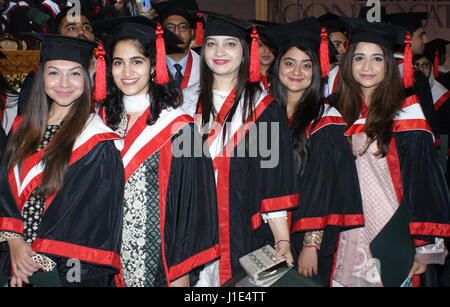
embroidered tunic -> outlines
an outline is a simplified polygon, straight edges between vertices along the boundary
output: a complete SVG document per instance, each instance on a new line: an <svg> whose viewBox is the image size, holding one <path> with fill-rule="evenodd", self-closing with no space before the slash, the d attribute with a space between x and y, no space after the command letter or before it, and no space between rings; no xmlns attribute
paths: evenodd
<svg viewBox="0 0 450 307"><path fill-rule="evenodd" d="M136 287L138 286L145 287L153 286L161 256L160 252L161 239L159 219L160 214L159 209L158 171L159 159L159 150L145 160L131 176L125 184L123 225L121 257L123 278L126 285ZM117 131L122 137L126 137L127 129L128 115L123 114L121 124Z"/></svg>

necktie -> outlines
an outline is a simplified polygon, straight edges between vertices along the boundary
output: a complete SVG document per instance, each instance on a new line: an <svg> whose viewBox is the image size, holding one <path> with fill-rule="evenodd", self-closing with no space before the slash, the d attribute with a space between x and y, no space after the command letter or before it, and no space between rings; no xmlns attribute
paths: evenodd
<svg viewBox="0 0 450 307"><path fill-rule="evenodd" d="M182 72L181 74L182 66L179 64L174 64L175 70L176 68L175 81L179 88L181 85L181 84L183 77Z"/></svg>

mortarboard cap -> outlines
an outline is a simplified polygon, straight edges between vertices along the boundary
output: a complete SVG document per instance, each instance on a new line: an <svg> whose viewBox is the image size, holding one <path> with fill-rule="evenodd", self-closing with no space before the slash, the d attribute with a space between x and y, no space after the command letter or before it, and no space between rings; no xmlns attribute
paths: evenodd
<svg viewBox="0 0 450 307"><path fill-rule="evenodd" d="M346 25L349 31L349 43L366 42L371 42L385 47L392 50L396 44L403 45L405 37L407 33L406 29L390 24L382 22L369 22L363 19L358 18L354 18L340 17Z"/></svg>
<svg viewBox="0 0 450 307"><path fill-rule="evenodd" d="M434 39L426 44L425 51L424 49L424 54L433 61L433 72L435 79L439 74L439 63L440 59L439 59L441 54L446 54L446 45L450 43L450 41L443 39Z"/></svg>
<svg viewBox="0 0 450 307"><path fill-rule="evenodd" d="M249 22L253 23L259 31L263 31L265 29L273 27L278 25L281 23L278 23L266 21L251 19L249 19Z"/></svg>
<svg viewBox="0 0 450 307"><path fill-rule="evenodd" d="M156 44L156 76L155 81L159 84L163 84L169 82L169 78L166 63L166 57L165 44L171 45L175 45L183 43L181 39L171 31L162 28L160 24L144 16L128 16L124 17L119 17L102 20L93 23L93 26L100 31L108 33L110 36L110 44L122 39L134 39L138 40L144 45L155 42Z"/></svg>
<svg viewBox="0 0 450 307"><path fill-rule="evenodd" d="M276 49L270 42L268 38L264 36L263 31L267 30L266 29L274 27L280 25L280 23L271 22L259 20L250 19L249 21L253 23L254 23L255 26L260 36L262 36L265 40L264 44L269 44L271 48Z"/></svg>
<svg viewBox="0 0 450 307"><path fill-rule="evenodd" d="M96 52L97 58L96 65L95 84L93 96L96 101L103 100L106 96L106 72L103 46L94 41L81 38L77 38L55 34L30 33L26 33L26 35L36 38L42 42L40 56L41 63L52 60L65 60L77 62L87 69L89 69L92 53L95 47L98 47ZM99 94L104 92L104 96Z"/></svg>
<svg viewBox="0 0 450 307"><path fill-rule="evenodd" d="M191 27L195 28L197 20L197 15L193 12L199 10L198 3L194 0L170 0L166 1L153 3L152 1L152 6L158 14L159 22L163 23L166 18L172 15L178 15L183 17L190 23Z"/></svg>
<svg viewBox="0 0 450 307"><path fill-rule="evenodd" d="M421 21L427 19L427 12L409 12L407 13L400 13L390 14L386 15L386 22L398 26L402 27L408 30L411 35L419 28L423 26Z"/></svg>
<svg viewBox="0 0 450 307"><path fill-rule="evenodd" d="M252 28L254 28L256 24L249 22L251 21L241 19L233 16L207 11L201 11L201 13L207 16L204 35L206 37L216 35L232 36L241 39L247 39Z"/></svg>
<svg viewBox="0 0 450 307"><path fill-rule="evenodd" d="M256 25L249 21L232 16L208 11L200 11L201 15L206 15L207 19L205 25L204 37L213 36L229 36L245 40L249 37L251 38L250 54L250 63L249 82L259 82L261 77L260 71L259 50L257 39L259 36Z"/></svg>
<svg viewBox="0 0 450 307"><path fill-rule="evenodd" d="M98 43L94 41L55 34L33 33L23 33L23 35L29 36L41 41L40 62L44 63L51 60L65 60L79 63L86 68L88 68L91 60L93 50L98 46Z"/></svg>
<svg viewBox="0 0 450 307"><path fill-rule="evenodd" d="M327 29L328 33L339 32L346 33L347 31L346 25L342 22L341 18L337 15L332 13L327 13L317 18L318 22Z"/></svg>
<svg viewBox="0 0 450 307"><path fill-rule="evenodd" d="M144 44L150 43L156 41L157 37L156 30L158 26L157 22L147 17L141 15L139 16L130 16L110 18L94 22L93 27L100 32L107 33L109 36L110 44L122 39L136 39L140 41ZM163 29L163 37L166 44L173 45L182 44L183 42L179 37L167 29Z"/></svg>
<svg viewBox="0 0 450 307"><path fill-rule="evenodd" d="M349 31L349 43L352 44L362 42L367 42L377 44L391 50L393 49L395 45L405 45L403 71L403 83L406 88L413 86L414 80L412 66L412 55L410 47L411 43L411 37L407 30L395 25L382 22L367 22L366 20L358 18L348 18L342 17L343 21L348 25Z"/></svg>
<svg viewBox="0 0 450 307"><path fill-rule="evenodd" d="M181 16L186 19L189 23L191 28L196 29L196 45L202 45L203 31L203 26L204 22L202 14L198 12L199 8L197 2L194 0L170 0L161 2L153 3L151 4L157 13L160 23L163 23L166 18L172 15L177 15Z"/></svg>
<svg viewBox="0 0 450 307"><path fill-rule="evenodd" d="M320 24L314 16L289 23L279 25L262 31L262 35L265 35L273 46L280 52L282 50L286 50L290 47L297 46L305 47L311 49L316 52L320 60L321 65L322 77L328 76L329 68L329 56L337 55L337 51L332 43L328 39L326 28L320 25Z"/></svg>

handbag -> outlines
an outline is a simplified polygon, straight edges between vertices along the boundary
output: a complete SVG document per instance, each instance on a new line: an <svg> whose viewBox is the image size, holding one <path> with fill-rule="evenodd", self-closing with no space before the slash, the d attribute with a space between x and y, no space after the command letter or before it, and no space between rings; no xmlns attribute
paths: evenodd
<svg viewBox="0 0 450 307"><path fill-rule="evenodd" d="M240 258L239 261L244 270L257 286L269 286L283 276L290 269L285 259L281 257L274 259L276 251L272 246L266 245Z"/></svg>

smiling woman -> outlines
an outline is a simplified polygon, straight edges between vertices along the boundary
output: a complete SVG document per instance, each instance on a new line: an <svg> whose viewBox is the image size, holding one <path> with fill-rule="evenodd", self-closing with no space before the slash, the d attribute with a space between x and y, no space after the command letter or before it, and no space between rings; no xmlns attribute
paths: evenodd
<svg viewBox="0 0 450 307"><path fill-rule="evenodd" d="M80 64L76 62L63 60L55 60L51 61L47 61L44 66L43 78L44 80L44 90L53 103L49 113L49 124L60 124L69 111L72 105L83 93L86 81L85 72Z"/></svg>
<svg viewBox="0 0 450 307"><path fill-rule="evenodd" d="M96 27L110 33L110 53L108 57L108 94L100 111L105 113L107 123L122 136L126 145L122 151L125 174L125 186L121 260L122 274L125 285L129 287L172 286L188 286L195 277L197 268L218 257L217 210L211 159L206 156L194 157L193 147L183 148L183 155L175 155L176 145L184 137L200 137L189 116L178 107L182 102L181 92L173 80L158 77L167 73L165 43L169 46L178 45L181 41L175 34L143 16L110 19L96 23Z"/></svg>
<svg viewBox="0 0 450 307"><path fill-rule="evenodd" d="M405 38L402 30L387 24L376 22L371 23L358 19L345 19L351 28L349 47L343 60L337 92L337 105L349 127L345 133L350 143L355 159L364 212L364 227L348 230L340 234L332 281L336 286L400 286L402 282L424 273L429 263L443 263L447 253L442 239L450 235L450 200L447 186L435 154L433 136L416 95L407 96L392 51L398 38ZM405 65L411 60L405 51Z"/></svg>
<svg viewBox="0 0 450 307"><path fill-rule="evenodd" d="M96 42L59 35L30 34L42 42L40 67L36 76L24 116L16 117L5 153L5 158L12 195L11 199L0 203L0 243L4 245L0 259L0 275L8 275L13 271L10 286L22 286L24 282L39 287L33 279L40 274L63 286L115 286L115 274L119 273L118 259L119 249L124 174L120 154L115 145L120 146L120 137L105 125L99 116L91 113L91 86L87 70ZM75 258L79 264L77 274L80 278L74 280L65 273Z"/></svg>
<svg viewBox="0 0 450 307"><path fill-rule="evenodd" d="M150 76L150 59L146 56L143 53L142 47L139 42L132 40L125 40L117 43L112 54L112 74L114 81L118 88L122 91L124 95L130 96L139 95L144 95L148 92Z"/></svg>

